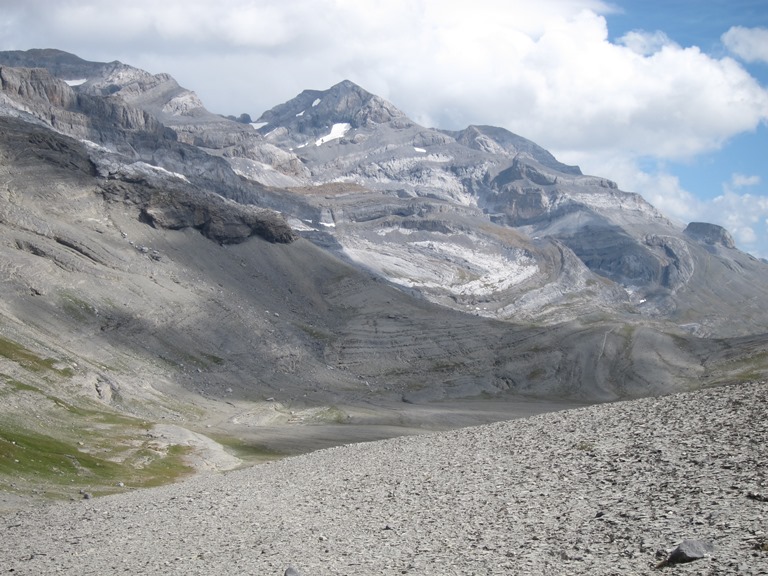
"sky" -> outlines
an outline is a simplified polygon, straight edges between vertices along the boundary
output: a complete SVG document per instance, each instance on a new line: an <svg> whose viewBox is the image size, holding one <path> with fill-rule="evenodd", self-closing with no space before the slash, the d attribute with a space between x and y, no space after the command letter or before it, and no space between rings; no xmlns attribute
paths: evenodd
<svg viewBox="0 0 768 576"><path fill-rule="evenodd" d="M346 78L393 103L415 121L430 127L460 129L474 123L502 126L543 146L563 162L579 165L584 173L610 178L623 190L639 193L675 222L707 221L729 229L740 249L768 259L768 0L386 0L135 0L118 3L113 0L0 0L0 49L59 48L91 61L120 61L155 73L168 72L183 86L197 93L210 111L225 114L249 113L253 118L307 89L324 90Z"/></svg>

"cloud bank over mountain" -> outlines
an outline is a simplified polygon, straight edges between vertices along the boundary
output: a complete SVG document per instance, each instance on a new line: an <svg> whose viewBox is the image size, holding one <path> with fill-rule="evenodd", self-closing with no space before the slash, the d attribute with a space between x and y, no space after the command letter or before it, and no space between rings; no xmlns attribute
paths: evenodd
<svg viewBox="0 0 768 576"><path fill-rule="evenodd" d="M118 5L86 0L55 3L10 1L0 19L4 48L57 47L92 60L118 59L155 72L166 71L198 93L209 109L226 114L259 113L309 87L325 87L346 77L394 102L418 123L456 130L472 123L503 126L538 142L567 163L578 163L585 172L610 176L625 189L637 191L671 216L684 221L707 219L726 225L736 223L733 233L742 248L767 257L765 178L744 168L733 170L755 181L751 186L729 186L730 178L722 178L722 194L701 198L699 190L687 189L668 165L719 153L733 138L765 129L768 118L768 90L749 70L745 63L766 61L766 29L742 26L724 29L719 53L708 53L698 46L682 46L662 31L637 29L612 38L607 19L622 7L594 0L550 0L541 2L478 0L469 11L465 5L433 1L376 3L339 0L294 1L152 2L144 0Z"/></svg>

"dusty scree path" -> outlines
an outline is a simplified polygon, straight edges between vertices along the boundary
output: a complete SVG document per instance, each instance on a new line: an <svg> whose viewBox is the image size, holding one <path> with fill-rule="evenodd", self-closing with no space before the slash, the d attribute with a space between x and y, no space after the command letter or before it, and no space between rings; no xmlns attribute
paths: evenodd
<svg viewBox="0 0 768 576"><path fill-rule="evenodd" d="M681 540L700 539L712 545L711 556L659 569L674 574L768 574L768 384L758 383L570 410L461 430L338 447L233 472L198 477L180 484L108 497L40 507L0 516L0 563L7 574L86 574L282 575L289 565L303 576L339 575L598 574L649 574Z"/></svg>

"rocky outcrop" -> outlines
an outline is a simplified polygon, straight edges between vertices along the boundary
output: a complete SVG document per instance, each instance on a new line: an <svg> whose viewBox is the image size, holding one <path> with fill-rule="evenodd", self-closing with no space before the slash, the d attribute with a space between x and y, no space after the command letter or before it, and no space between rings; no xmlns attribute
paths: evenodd
<svg viewBox="0 0 768 576"><path fill-rule="evenodd" d="M325 91L306 90L287 103L277 106L262 114L256 123L266 123L259 131L264 135L278 126L286 127L296 136L309 136L313 139L323 135L333 123L349 123L352 128L366 128L399 120L403 123L407 123L406 115L386 100L369 93L352 82L345 80Z"/></svg>
<svg viewBox="0 0 768 576"><path fill-rule="evenodd" d="M0 64L11 67L22 68L45 68L53 75L61 80L80 81L101 73L106 64L90 62L70 53L55 49L33 49L23 51L6 51L0 52Z"/></svg>
<svg viewBox="0 0 768 576"><path fill-rule="evenodd" d="M200 147L178 141L178 134L189 134L183 131L178 132L166 126L149 110L132 105L120 96L98 96L94 90L89 93L74 90L61 80L54 77L46 70L2 67L0 73L0 106L10 114L32 117L63 134L92 143L89 149L93 161L105 177L116 173L129 164L139 162L160 167L170 172L181 174L200 185L222 194L235 195L240 185L240 179L225 159L205 153ZM113 66L124 71L129 79L135 77L134 70L118 63ZM140 101L142 83L129 85ZM233 138L231 133L225 130L227 143L242 142L243 138ZM143 77L151 87L159 80L154 76ZM243 127L253 138L257 135L250 127ZM218 117L217 123L235 124ZM168 79L162 79L161 84L176 83Z"/></svg>
<svg viewBox="0 0 768 576"><path fill-rule="evenodd" d="M714 246L721 246L732 250L736 247L733 239L729 232L724 228L718 225L708 223L696 222L690 222L685 230L685 234L694 239L707 245Z"/></svg>
<svg viewBox="0 0 768 576"><path fill-rule="evenodd" d="M570 166L560 162L548 151L529 140L502 128L489 126L470 126L464 130L457 132L448 132L455 137L457 142L468 147L493 154L502 154L512 157L523 155L531 158L541 165L565 174L577 176L582 174L578 166Z"/></svg>
<svg viewBox="0 0 768 576"><path fill-rule="evenodd" d="M64 82L53 77L46 69L34 69L1 67L0 72L0 102L6 109L21 111L42 121L58 131L74 137L98 142L130 145L132 134L136 132L149 133L155 143L162 144L163 140L174 140L173 134L148 112L132 107L117 99L96 97L77 93Z"/></svg>
<svg viewBox="0 0 768 576"><path fill-rule="evenodd" d="M142 220L154 226L174 230L188 228L199 229L204 236L222 244L233 244L242 242L253 236L259 236L271 242L290 243L296 239L296 235L284 219L274 212L240 204L211 194L190 193L180 189L172 190L156 190L142 203L140 215ZM124 189L107 186L104 191L110 196L118 194L123 195Z"/></svg>
<svg viewBox="0 0 768 576"><path fill-rule="evenodd" d="M271 242L290 243L297 237L282 217L272 211L236 203L191 184L185 177L141 162L105 164L105 157L89 155L87 146L45 128L33 127L24 122L0 117L0 125L7 143L12 140L20 151L16 161L32 163L43 162L50 166L76 172L85 177L93 177L98 174L108 179L102 186L105 197L110 200L124 202L138 207L145 222L158 227L170 229L194 228L199 230L207 237L222 244L239 243L252 236L259 236Z"/></svg>
<svg viewBox="0 0 768 576"><path fill-rule="evenodd" d="M40 105L69 109L76 100L73 90L63 82L54 81L53 78L47 70L36 68L32 69L4 67L0 67L0 86L6 98L17 101L33 110Z"/></svg>

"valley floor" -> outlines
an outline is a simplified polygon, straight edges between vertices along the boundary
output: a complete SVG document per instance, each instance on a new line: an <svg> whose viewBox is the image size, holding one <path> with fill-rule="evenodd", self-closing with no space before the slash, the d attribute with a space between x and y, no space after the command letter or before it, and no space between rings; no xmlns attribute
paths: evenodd
<svg viewBox="0 0 768 576"><path fill-rule="evenodd" d="M207 475L165 487L35 508L0 516L4 525L0 556L4 569L15 574L239 574L282 575L289 565L303 576L389 574L650 574L682 540L697 538L713 548L709 557L660 569L679 574L768 574L768 386L765 382L714 388L698 392L579 408L470 428L337 447L231 472Z"/></svg>

